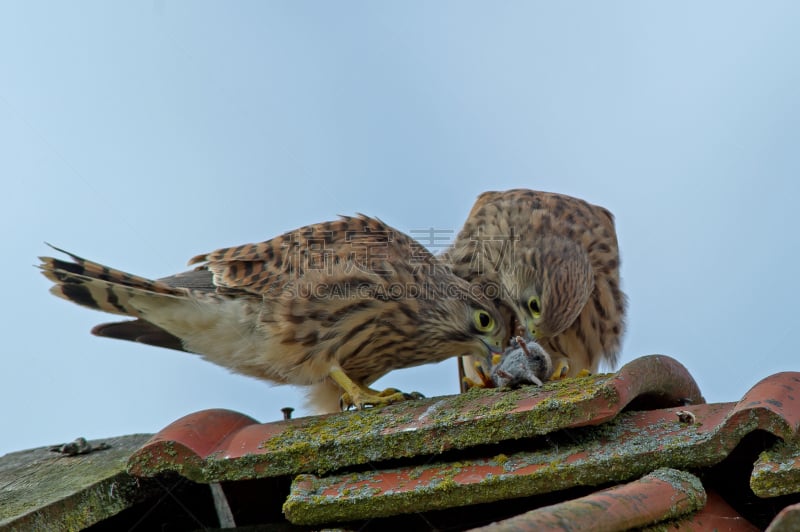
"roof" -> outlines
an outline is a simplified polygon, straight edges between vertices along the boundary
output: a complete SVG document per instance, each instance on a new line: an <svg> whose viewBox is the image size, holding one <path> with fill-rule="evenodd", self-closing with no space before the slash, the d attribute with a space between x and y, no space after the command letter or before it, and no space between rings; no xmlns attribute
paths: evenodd
<svg viewBox="0 0 800 532"><path fill-rule="evenodd" d="M655 354L634 360L615 373L583 377L515 389L475 389L465 394L422 399L368 410L261 423L241 413L220 409L195 412L170 424L127 455L126 471L115 470L116 482L140 482L159 486L179 502L171 513L163 509L158 519L185 519L191 528L219 525L218 517L228 526L266 524L306 527L336 526L351 530L403 527L462 530L471 528L561 530L567 522L573 530L620 530L658 526L688 530L791 530L800 524L800 373L777 373L758 382L738 402L706 404L693 378L677 360ZM97 515L96 523L118 528L135 523L143 509L153 505L155 495L142 495L113 517ZM57 515L51 506L41 503L33 513ZM14 518L0 515L0 525L17 523ZM0 502L6 496L0 475Z"/></svg>

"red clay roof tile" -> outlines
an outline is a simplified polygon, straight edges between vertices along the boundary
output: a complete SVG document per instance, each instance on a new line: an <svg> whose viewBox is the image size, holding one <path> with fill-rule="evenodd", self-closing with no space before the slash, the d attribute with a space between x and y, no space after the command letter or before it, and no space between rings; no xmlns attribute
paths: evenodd
<svg viewBox="0 0 800 532"><path fill-rule="evenodd" d="M722 498L719 494L712 490L706 490L707 502L701 510L684 518L646 529L645 532L667 531L672 532L698 532L703 531L726 532L756 532L761 530L744 518Z"/></svg>
<svg viewBox="0 0 800 532"><path fill-rule="evenodd" d="M800 528L800 503L790 505L781 510L775 518L766 529L766 532L797 532Z"/></svg>
<svg viewBox="0 0 800 532"><path fill-rule="evenodd" d="M756 384L736 403L705 404L697 386L684 367L669 357L656 355L635 360L615 374L573 379L515 390L476 390L463 395L425 399L372 410L303 418L263 424L236 412L215 409L188 415L163 429L132 456L128 464L130 472L146 477L172 470L199 482L225 481L302 474L294 479L283 513L293 523L322 524L460 507L522 497L556 497L566 489L583 490L624 482L628 484L555 506L577 519L574 510L585 502L612 501L620 505L602 516L614 527L643 526L676 515L663 512L667 500L658 479L643 477L658 468L688 469L699 474L735 466L748 476L757 452L768 449L760 455L749 479L755 495L800 499L800 448L795 440L800 429L800 373L777 373ZM712 491L701 512L668 523L676 530L753 530L753 526ZM519 520L549 518L558 515L541 508ZM631 493L638 494L637 507L625 507ZM779 518L793 524L798 510ZM777 508L758 521L765 527ZM660 495L642 496L655 485ZM752 433L760 431L774 435L765 438ZM630 524L636 516L647 518Z"/></svg>
<svg viewBox="0 0 800 532"><path fill-rule="evenodd" d="M563 532L566 522L571 530L591 530L597 532L611 532L643 527L682 516L699 510L706 505L706 493L700 480L690 473L673 469L659 469L635 481L593 493L587 496L536 509L490 525L472 530L483 532L497 532L511 530L526 530L542 532Z"/></svg>
<svg viewBox="0 0 800 532"><path fill-rule="evenodd" d="M780 437L791 437L791 423L773 411L773 405L751 400L760 387L787 378L780 374L767 379L752 389L742 402L691 406L640 412L627 412L601 426L572 430L565 434L554 434L527 446L537 448L489 458L481 458L325 476L301 475L295 481L284 509L288 519L318 523L331 519L336 511L347 512L334 517L345 520L379 517L394 512L425 511L463 505L491 502L507 498L535 495L581 486L595 486L634 479L660 467L696 468L712 466L726 458L744 436L757 429L771 432ZM683 411L692 412L695 422L682 422L677 413Z"/></svg>
<svg viewBox="0 0 800 532"><path fill-rule="evenodd" d="M302 418L259 425L255 420L234 412L218 410L200 412L181 418L161 431L130 459L130 472L148 477L171 469L200 482L232 480L308 472L323 472L381 460L435 454L448 450L548 434L566 428L597 425L612 419L632 402L645 401L662 406L704 403L697 385L683 366L669 356L653 355L638 359L626 365L617 373L549 383L541 388L527 387L516 390L475 390L465 395L447 396L391 405L381 409Z"/></svg>
<svg viewBox="0 0 800 532"><path fill-rule="evenodd" d="M796 493L800 493L800 442L781 442L761 454L755 464L750 481L750 487L758 497L773 497Z"/></svg>

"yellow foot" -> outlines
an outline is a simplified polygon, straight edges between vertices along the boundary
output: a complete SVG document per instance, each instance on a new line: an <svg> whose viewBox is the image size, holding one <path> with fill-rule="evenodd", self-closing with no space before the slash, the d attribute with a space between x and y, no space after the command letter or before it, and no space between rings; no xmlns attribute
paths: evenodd
<svg viewBox="0 0 800 532"><path fill-rule="evenodd" d="M463 383L466 390L468 390L475 387L482 388L484 387L483 383L481 383L477 382L469 377L464 376L463 378L462 376L462 383Z"/></svg>
<svg viewBox="0 0 800 532"><path fill-rule="evenodd" d="M462 394L472 388L493 388L495 386L491 378L491 368L499 363L502 357L499 353L492 356L491 362L487 359L478 360L477 358L470 356L458 357L458 371L460 387ZM486 364L491 364L488 368Z"/></svg>
<svg viewBox="0 0 800 532"><path fill-rule="evenodd" d="M342 388L343 393L340 399L340 406L343 411L353 407L360 410L368 406L380 406L394 403L406 400L417 399L425 396L417 392L405 393L393 388L387 389L381 392L376 391L358 384L349 378L340 367L334 366L329 373L330 377Z"/></svg>
<svg viewBox="0 0 800 532"><path fill-rule="evenodd" d="M480 382L477 382L472 378L465 376L462 379L468 389L475 387L482 388L490 388L495 386L490 376L486 374L486 372L482 364L477 360L472 362L475 374L478 378ZM495 355L497 361L493 358L493 364L499 363L500 355Z"/></svg>
<svg viewBox="0 0 800 532"><path fill-rule="evenodd" d="M405 393L395 388L388 388L379 392L373 389L357 386L356 392L344 392L340 398L340 407L343 411L352 408L360 410L366 407L372 407L381 406L408 400L424 398L424 395L418 392Z"/></svg>
<svg viewBox="0 0 800 532"><path fill-rule="evenodd" d="M581 370L576 377L584 377L591 376L592 374L590 371L584 368L584 369Z"/></svg>
<svg viewBox="0 0 800 532"><path fill-rule="evenodd" d="M486 371L481 363L476 360L472 360L472 370L475 374L475 378L466 376L462 365L463 361L459 360L458 372L461 377L461 393L465 392L473 388L494 388L494 384L491 377L485 373Z"/></svg>
<svg viewBox="0 0 800 532"><path fill-rule="evenodd" d="M561 358L554 366L554 370L552 374L549 379L551 381L555 380L559 380L565 378L569 372L570 367L567 359Z"/></svg>

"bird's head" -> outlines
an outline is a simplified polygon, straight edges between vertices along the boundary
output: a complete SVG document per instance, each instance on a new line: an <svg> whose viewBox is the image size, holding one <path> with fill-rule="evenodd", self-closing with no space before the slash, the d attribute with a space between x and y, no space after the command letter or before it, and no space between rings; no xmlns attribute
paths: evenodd
<svg viewBox="0 0 800 532"><path fill-rule="evenodd" d="M427 299L427 305L421 308L420 328L427 346L439 352L436 358L442 359L455 356L473 356L487 361L487 368L493 354L502 352L509 333L509 325L495 305L481 294L479 287L472 288L470 284L462 279L449 275L448 282L438 285L445 290L438 290Z"/></svg>
<svg viewBox="0 0 800 532"><path fill-rule="evenodd" d="M594 277L590 261L586 252L579 244L565 238L545 237L523 251L522 255L512 268L505 270L501 273L501 282L507 288L504 299L514 310L520 324L524 325L528 335L535 339L546 339L560 334L575 321L586 304L594 288Z"/></svg>

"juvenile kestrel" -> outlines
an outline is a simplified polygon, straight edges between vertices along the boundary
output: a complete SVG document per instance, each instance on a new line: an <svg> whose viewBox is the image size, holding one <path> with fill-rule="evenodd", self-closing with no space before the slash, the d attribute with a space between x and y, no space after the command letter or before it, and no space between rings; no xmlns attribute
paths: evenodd
<svg viewBox="0 0 800 532"><path fill-rule="evenodd" d="M623 332L626 298L620 288L618 246L612 213L606 209L566 195L521 189L502 192L485 192L479 196L447 256L456 275L481 286L483 294L495 300L508 323L517 325L542 345L551 357L557 375L576 376L583 370L596 372L600 362L615 366ZM475 380L475 362L480 363L482 372L489 373L484 359L461 360L468 378Z"/></svg>
<svg viewBox="0 0 800 532"><path fill-rule="evenodd" d="M346 406L380 405L402 400L410 395L391 389L380 393L366 387L389 371L465 355L485 358L501 350L508 326L491 302L470 292L468 283L452 274L441 262L412 238L374 218L361 216L307 226L264 242L222 249L192 258L189 264L200 264L195 270L156 280L138 277L68 254L72 262L41 256L43 274L55 284L50 291L58 296L88 307L137 319L98 325L92 331L95 335L130 340L199 354L208 360L242 374L277 383L310 386L309 403L320 412L338 411L341 399Z"/></svg>

